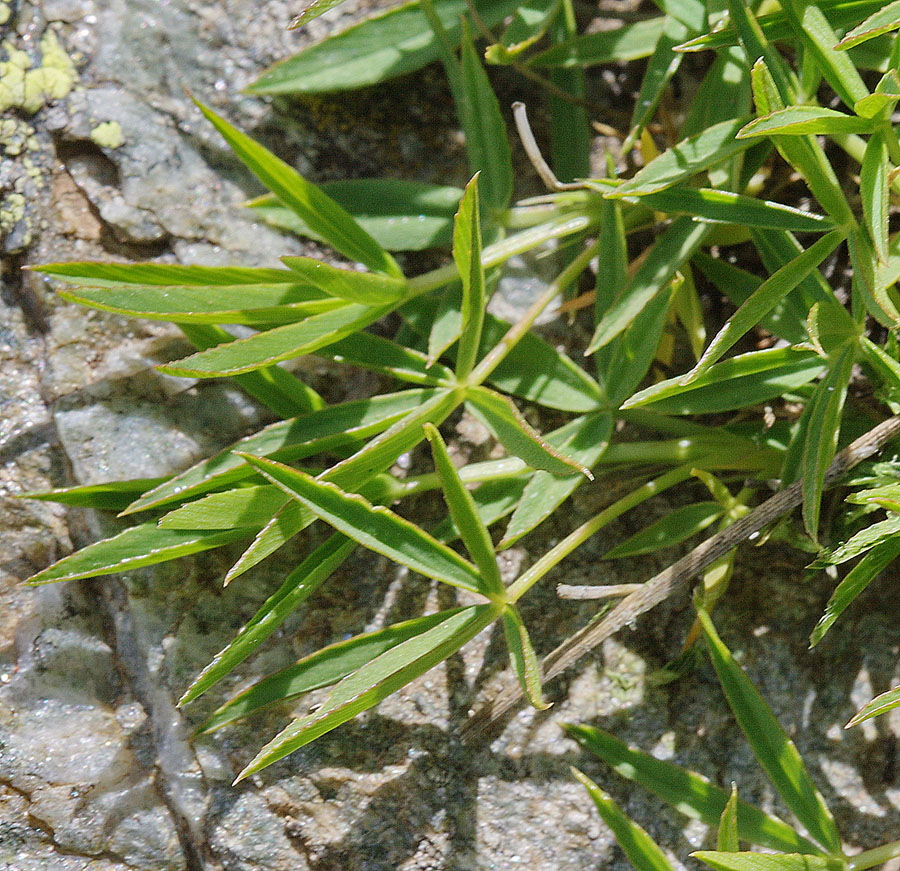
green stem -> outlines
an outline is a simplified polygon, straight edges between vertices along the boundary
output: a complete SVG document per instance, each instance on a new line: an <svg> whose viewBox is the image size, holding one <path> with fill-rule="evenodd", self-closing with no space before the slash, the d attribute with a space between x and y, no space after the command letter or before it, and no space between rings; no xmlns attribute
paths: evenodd
<svg viewBox="0 0 900 871"><path fill-rule="evenodd" d="M473 371L467 380L470 385L478 385L484 382L522 338L531 328L538 317L550 303L588 268L590 261L596 254L596 245L590 245L572 261L534 302L519 321L510 328L506 334Z"/></svg>
<svg viewBox="0 0 900 871"><path fill-rule="evenodd" d="M646 483L606 508L567 536L523 573L507 590L508 601L515 603L533 585L595 533L627 511L657 494L691 477L691 466L682 466Z"/></svg>
<svg viewBox="0 0 900 871"><path fill-rule="evenodd" d="M877 847L846 859L846 871L860 871L880 865L892 859L900 857L900 841L896 841Z"/></svg>

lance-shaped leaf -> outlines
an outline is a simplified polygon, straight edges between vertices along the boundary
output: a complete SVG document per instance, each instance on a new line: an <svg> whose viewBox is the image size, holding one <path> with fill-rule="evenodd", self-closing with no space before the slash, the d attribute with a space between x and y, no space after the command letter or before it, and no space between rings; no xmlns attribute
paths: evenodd
<svg viewBox="0 0 900 871"><path fill-rule="evenodd" d="M678 415L716 413L750 406L768 401L815 379L825 370L827 363L814 352L797 350L787 347L751 352L725 360L711 367L685 386L679 376L659 382L636 393L622 405L622 409L648 407L661 413Z"/></svg>
<svg viewBox="0 0 900 871"><path fill-rule="evenodd" d="M885 33L900 28L900 0L896 0L880 8L846 34L834 47L840 51L845 51L861 43Z"/></svg>
<svg viewBox="0 0 900 871"><path fill-rule="evenodd" d="M169 478L142 478L92 485L84 485L53 489L45 491L32 491L21 493L19 498L55 502L67 505L103 510L120 511L145 492L165 482Z"/></svg>
<svg viewBox="0 0 900 871"><path fill-rule="evenodd" d="M750 143L736 139L736 135L746 122L745 118L719 122L705 129L701 132L678 143L665 151L651 161L634 176L608 195L613 198L640 196L662 190L689 179L698 173L720 164L746 150Z"/></svg>
<svg viewBox="0 0 900 871"><path fill-rule="evenodd" d="M290 500L275 513L257 534L253 541L226 574L222 585L227 586L235 579L278 550L293 537L306 528L316 519L316 515L298 502Z"/></svg>
<svg viewBox="0 0 900 871"><path fill-rule="evenodd" d="M451 655L497 618L497 605L474 605L459 611L443 612L449 615L437 625L389 649L341 681L318 710L307 716L295 721L270 741L238 776L237 782L269 765L377 704L382 700Z"/></svg>
<svg viewBox="0 0 900 871"><path fill-rule="evenodd" d="M875 271L877 256L867 234L856 229L848 237L848 247L853 268L852 285L854 292L862 298L869 313L883 326L893 330L900 322L900 312L888 292L888 287L883 282L882 273Z"/></svg>
<svg viewBox="0 0 900 871"><path fill-rule="evenodd" d="M475 387L468 390L466 396L468 404L475 415L484 422L511 455L521 457L531 468L544 470L557 475L570 475L574 469L592 480L591 471L554 448L530 426L510 399L483 387Z"/></svg>
<svg viewBox="0 0 900 871"><path fill-rule="evenodd" d="M267 456L287 462L353 444L361 444L363 440L386 429L412 411L429 402L436 395L434 390L413 389L392 394L337 404L315 412L272 424L240 440L216 455L202 461L145 493L128 507L126 514L157 507L178 500L183 500L243 479L254 474L254 470L241 459L237 452L251 453L257 456Z"/></svg>
<svg viewBox="0 0 900 871"><path fill-rule="evenodd" d="M461 315L461 329L457 354L456 373L459 380L465 380L471 372L476 362L484 319L485 301L485 274L481 261L482 251L479 196L479 176L477 172L468 185L454 220L453 255L462 282Z"/></svg>
<svg viewBox="0 0 900 871"><path fill-rule="evenodd" d="M737 786L733 783L729 798L720 820L717 832L717 850L721 852L737 852L739 848L739 838L737 821L738 799Z"/></svg>
<svg viewBox="0 0 900 871"><path fill-rule="evenodd" d="M361 544L425 576L476 592L483 588L477 569L472 564L413 524L383 506L375 506L359 495L345 492L333 484L318 480L304 473L270 460L244 455L245 459L266 477L334 528Z"/></svg>
<svg viewBox="0 0 900 871"><path fill-rule="evenodd" d="M449 456L446 446L437 429L431 424L425 424L424 430L431 447L437 472L440 477L444 496L454 523L471 557L480 570L484 589L492 593L504 594L504 587L497 564L495 551L489 534L477 510L473 498L462 482Z"/></svg>
<svg viewBox="0 0 900 871"><path fill-rule="evenodd" d="M514 604L507 604L502 613L502 621L511 664L526 697L531 705L538 710L546 710L552 705L544 700L540 664L533 648L529 635L519 612Z"/></svg>
<svg viewBox="0 0 900 871"><path fill-rule="evenodd" d="M810 636L810 647L817 645L844 611L890 563L900 556L900 537L895 536L877 545L862 558L839 584L830 598L823 615L818 622Z"/></svg>
<svg viewBox="0 0 900 871"><path fill-rule="evenodd" d="M270 484L238 488L208 495L169 512L158 520L160 528L221 530L239 527L262 528L289 499L282 491Z"/></svg>
<svg viewBox="0 0 900 871"><path fill-rule="evenodd" d="M460 64L460 94L457 98L457 110L465 135L467 153L471 172L480 172L479 186L488 212L499 212L507 207L513 190L513 174L510 149L506 133L506 127L497 99L484 71L464 20Z"/></svg>
<svg viewBox="0 0 900 871"><path fill-rule="evenodd" d="M333 92L368 86L418 69L439 58L438 41L424 16L417 0L391 8L272 66L246 90L258 94L312 93ZM459 41L461 29L460 19L468 10L466 0L435 0L435 9L450 39L455 43ZM518 8L522 0L474 0L474 5L489 28L493 27Z"/></svg>
<svg viewBox="0 0 900 871"><path fill-rule="evenodd" d="M833 818L824 800L810 778L795 746L784 731L772 712L719 637L706 611L699 608L698 614L712 661L729 704L737 721L760 763L785 803L812 836L831 854L840 855L841 841Z"/></svg>
<svg viewBox="0 0 900 871"><path fill-rule="evenodd" d="M296 663L257 682L222 705L196 729L198 733L209 733L231 723L272 706L289 702L313 690L333 685L389 649L437 625L459 608L412 619L324 647Z"/></svg>
<svg viewBox="0 0 900 871"><path fill-rule="evenodd" d="M681 263L690 258L702 243L709 231L709 227L683 216L675 219L666 231L656 242L628 284L612 303L595 332L586 351L587 355L612 340L627 327L656 295L665 291Z"/></svg>
<svg viewBox="0 0 900 871"><path fill-rule="evenodd" d="M420 250L451 245L453 216L463 192L459 187L434 185L405 179L369 178L341 180L323 183L320 189L349 212L364 230L388 251ZM254 214L271 225L298 235L324 241L309 225L272 195L265 195L246 203Z"/></svg>
<svg viewBox="0 0 900 871"><path fill-rule="evenodd" d="M179 701L179 707L198 697L231 671L241 662L256 651L263 642L282 624L286 617L327 579L356 547L357 543L336 532L314 551L288 575L277 592L273 593L241 630L235 639L216 655L213 659L193 681Z"/></svg>
<svg viewBox="0 0 900 871"><path fill-rule="evenodd" d="M821 553L809 567L815 569L831 565L840 565L879 545L888 540L895 538L900 532L900 516L891 515L885 520L874 523L856 533L847 541L832 551Z"/></svg>
<svg viewBox="0 0 900 871"><path fill-rule="evenodd" d="M599 756L621 776L642 786L652 792L680 813L713 826L717 825L728 803L729 794L701 775L675 764L661 760L627 745L611 734L596 727L565 725L566 732L586 749ZM819 848L799 834L788 824L739 799L737 803L737 821L739 837L748 842L773 849L815 854L821 852Z"/></svg>
<svg viewBox="0 0 900 871"><path fill-rule="evenodd" d="M317 355L358 366L412 383L440 386L448 386L455 380L452 372L440 363L430 362L427 356L417 351L367 332L358 332L321 350Z"/></svg>
<svg viewBox="0 0 900 871"><path fill-rule="evenodd" d="M744 335L756 325L762 317L789 293L828 256L844 238L842 231L832 231L820 239L796 258L769 277L733 315L714 338L694 368L683 377L681 384L688 384L702 374Z"/></svg>
<svg viewBox="0 0 900 871"><path fill-rule="evenodd" d="M376 305L399 302L407 289L407 283L404 279L382 274L357 272L332 266L319 260L305 257L282 257L282 262L301 277L306 282L329 296L367 305Z"/></svg>
<svg viewBox="0 0 900 871"><path fill-rule="evenodd" d="M886 117L892 112L900 97L900 77L895 69L889 69L878 83L873 93L856 102L853 107L856 114L864 118Z"/></svg>
<svg viewBox="0 0 900 871"><path fill-rule="evenodd" d="M789 136L816 135L832 135L873 132L875 125L872 120L844 114L838 111L816 106L790 106L759 117L742 128L737 135L741 139L768 135Z"/></svg>
<svg viewBox="0 0 900 871"><path fill-rule="evenodd" d="M289 270L264 268L191 266L148 263L125 264L81 261L44 264L28 268L32 271L40 272L76 285L117 287L123 284L131 285L225 287L241 285L260 286L280 284L296 285L297 279Z"/></svg>
<svg viewBox="0 0 900 871"><path fill-rule="evenodd" d="M392 257L340 206L317 187L304 179L297 171L256 142L238 130L195 99L196 105L223 137L236 155L261 182L320 236L349 259L362 263L374 271L402 278L402 272Z"/></svg>
<svg viewBox="0 0 900 871"><path fill-rule="evenodd" d="M845 728L849 728L858 724L864 721L883 714L900 706L900 686L881 694L872 699L857 712L846 725Z"/></svg>
<svg viewBox="0 0 900 871"><path fill-rule="evenodd" d="M542 67L588 67L608 63L641 59L652 54L662 33L665 21L663 15L648 20L627 24L619 28L574 37L532 57L529 61L529 66Z"/></svg>
<svg viewBox="0 0 900 871"><path fill-rule="evenodd" d="M343 2L343 0L313 0L313 2L308 2L300 14L296 15L289 24L288 29L297 29L328 11Z"/></svg>
<svg viewBox="0 0 900 871"><path fill-rule="evenodd" d="M840 430L842 413L854 359L853 347L845 349L837 359L832 362L826 375L818 385L813 396L803 456L803 503L802 510L805 529L813 539L817 541L818 525L825 474L835 454Z"/></svg>
<svg viewBox="0 0 900 871"><path fill-rule="evenodd" d="M525 0L516 11L497 43L489 45L485 51L485 61L494 64L506 64L514 62L524 51L539 40L545 33L559 10L560 0Z"/></svg>
<svg viewBox="0 0 900 871"><path fill-rule="evenodd" d="M818 5L807 0L786 0L783 9L801 45L813 57L820 72L849 108L857 102L867 96L869 92L851 58L845 53L835 50L837 36Z"/></svg>
<svg viewBox="0 0 900 871"><path fill-rule="evenodd" d="M585 480L583 475L578 473L565 476L557 476L545 471L537 471L526 485L505 532L501 547L507 547L540 524ZM592 468L609 446L613 425L613 416L608 412L597 412L572 421L554 432L547 435L547 441L588 468Z"/></svg>
<svg viewBox="0 0 900 871"><path fill-rule="evenodd" d="M674 871L673 866L666 858L661 849L652 839L645 830L627 816L610 796L579 770L571 766L571 773L587 790L604 822L609 828L631 864L639 871Z"/></svg>
<svg viewBox="0 0 900 871"><path fill-rule="evenodd" d="M798 854L765 854L750 852L738 852L696 851L690 855L717 871L842 871L845 865L841 859Z"/></svg>
<svg viewBox="0 0 900 871"><path fill-rule="evenodd" d="M485 482L475 488L471 494L480 518L485 525L489 527L494 523L511 513L520 502L528 477L527 472L521 476ZM449 543L461 537L451 517L448 516L431 531L434 537L443 542Z"/></svg>
<svg viewBox="0 0 900 871"><path fill-rule="evenodd" d="M702 501L677 508L604 554L602 559L615 559L652 553L660 549L677 545L709 526L722 516L723 512L721 505L713 501Z"/></svg>
<svg viewBox="0 0 900 871"><path fill-rule="evenodd" d="M354 303L348 303L331 311L309 317L298 323L278 327L196 353L186 358L155 367L165 374L202 378L223 377L247 372L313 352L364 328L389 312L393 305L372 306Z"/></svg>
<svg viewBox="0 0 900 871"><path fill-rule="evenodd" d="M654 193L642 194L638 202L653 209L671 214L687 214L704 221L735 224L800 232L825 232L833 227L833 221L825 216L808 212L781 204L741 195L728 191L705 188L677 187Z"/></svg>
<svg viewBox="0 0 900 871"><path fill-rule="evenodd" d="M87 578L107 574L126 571L197 553L248 537L248 530L243 528L221 531L160 529L154 520L127 529L115 536L89 545L57 562L31 577L27 582L33 585Z"/></svg>

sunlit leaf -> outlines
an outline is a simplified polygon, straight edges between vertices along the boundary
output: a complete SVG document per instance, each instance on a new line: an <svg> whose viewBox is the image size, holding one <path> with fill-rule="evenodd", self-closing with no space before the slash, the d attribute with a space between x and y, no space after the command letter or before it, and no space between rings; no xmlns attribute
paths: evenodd
<svg viewBox="0 0 900 871"><path fill-rule="evenodd" d="M547 710L552 705L544 700L539 663L526 628L515 605L507 604L502 613L502 619L511 665L518 678L524 693L530 704L538 710Z"/></svg>

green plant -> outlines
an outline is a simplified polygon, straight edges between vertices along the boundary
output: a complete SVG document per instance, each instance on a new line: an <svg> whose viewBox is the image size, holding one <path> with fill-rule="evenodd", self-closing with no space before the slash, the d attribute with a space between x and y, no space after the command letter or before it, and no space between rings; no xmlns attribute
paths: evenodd
<svg viewBox="0 0 900 871"><path fill-rule="evenodd" d="M70 284L63 297L98 309L176 322L198 351L158 369L195 378L230 377L282 419L166 481L134 481L29 495L117 511L142 521L39 572L31 584L70 580L145 566L238 541L248 545L224 580L231 582L318 519L336 531L295 568L246 626L185 691L183 705L207 691L247 657L361 544L431 578L466 591L469 603L327 647L229 701L200 728L207 730L311 690L335 685L324 704L274 738L240 776L258 770L373 705L451 654L494 620L502 623L521 690L536 706L544 706L538 662L516 607L521 596L589 537L640 502L694 478L713 496L686 506L606 554L611 558L673 546L714 523L722 530L740 521L757 497L759 486L728 486L752 478L802 482L802 529L787 518L773 531L808 547L874 517L843 514L822 529L822 493L845 469L832 467L837 447L875 424L879 416L849 394L857 366L896 412L900 371L892 330L900 323L893 286L900 273L900 236L889 234L889 200L900 150L889 116L900 96L900 42L881 31L900 26L875 3L849 0L818 5L792 0L759 20L745 3L661 2L663 15L608 34L574 35L570 3L483 4L484 27L518 8L507 40L494 43L490 56L553 72L556 176L570 177L586 164L581 69L610 60L650 57L624 142L638 142L646 165L624 181L609 160L607 173L513 204L514 177L503 117L456 0L424 0L381 15L271 70L251 89L269 94L321 89L321 59L328 54L334 88L371 83L352 72L364 68L378 80L439 56L444 65L464 132L473 177L465 190L386 180L358 180L319 188L200 103L201 110L240 159L272 193L250 205L271 223L327 243L364 273L301 257L284 258L285 269L258 269L80 263L44 265L38 270ZM508 586L501 584L494 555L536 528L592 475L632 480L631 491L577 528ZM484 310L500 269L509 258L555 241L567 245L562 270L514 325L503 324ZM385 393L332 407L280 363L311 353L385 375ZM538 317L561 294L587 280L594 286L573 305L590 308L594 376L530 330ZM647 129L684 52L715 51L683 122L660 153ZM464 405L490 429L509 457L453 469L438 428ZM407 496L441 488L451 514L430 534L389 509ZM405 276L391 252L452 241L453 262L419 275ZM396 459L428 438L437 472L403 479L389 473ZM773 201L784 166L804 179L821 212ZM571 416L569 421L544 437L528 426L509 396ZM845 303L818 268L845 243L854 272ZM707 342L700 288L723 292L737 306ZM726 587L736 549L734 545L702 573L709 607ZM838 149L860 164L859 202L848 198L830 161ZM652 605L644 590L628 592L616 613L635 616ZM392 339L366 329L394 311L402 324ZM814 95L829 88L852 114L817 105ZM616 441L617 419L643 433L643 441ZM871 94L857 68L886 69ZM250 326L254 334L236 341L221 325ZM775 45L786 42L800 63L796 73ZM572 644L552 662L555 668L585 648ZM447 545L460 537L471 561ZM768 278L743 269L758 262ZM509 516L498 537L488 529ZM754 336L778 344L756 348Z"/></svg>
<svg viewBox="0 0 900 871"><path fill-rule="evenodd" d="M566 727L569 735L625 778L648 789L680 813L717 827L717 849L690 854L717 871L791 871L795 869L845 871L863 871L900 856L900 842L888 843L850 857L844 854L835 820L808 773L797 750L766 703L718 635L707 612L701 607L698 612L706 645L726 699L755 756L784 803L807 833L807 837L780 819L740 800L735 784L730 792L714 785L701 775L628 746L603 729L582 725ZM661 849L599 786L574 767L573 775L585 786L603 820L607 823L632 865L639 871L669 871L673 868ZM777 852L740 851L741 841Z"/></svg>

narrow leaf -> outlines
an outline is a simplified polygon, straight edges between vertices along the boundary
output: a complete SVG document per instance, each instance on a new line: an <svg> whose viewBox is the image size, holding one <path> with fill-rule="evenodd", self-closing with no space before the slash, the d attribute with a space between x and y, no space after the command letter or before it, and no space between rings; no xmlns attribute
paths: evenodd
<svg viewBox="0 0 900 871"><path fill-rule="evenodd" d="M738 804L738 796L736 784L733 783L729 798L720 820L717 832L717 850L723 852L739 852L739 840L737 820Z"/></svg>
<svg viewBox="0 0 900 871"><path fill-rule="evenodd" d="M622 542L602 556L604 560L636 556L655 552L661 549L679 544L709 526L722 516L722 508L717 501L702 501L675 509L659 520Z"/></svg>
<svg viewBox="0 0 900 871"><path fill-rule="evenodd" d="M479 176L477 172L467 187L454 220L453 255L462 282L461 315L461 328L456 366L456 377L464 381L474 368L480 343L485 310L485 273L481 263L482 249L479 196Z"/></svg>
<svg viewBox="0 0 900 871"><path fill-rule="evenodd" d="M627 24L619 28L574 37L538 54L529 60L529 65L537 67L587 67L610 63L635 60L651 56L663 31L665 17L659 16L648 20Z"/></svg>
<svg viewBox="0 0 900 871"><path fill-rule="evenodd" d="M270 521L273 515L288 501L288 497L273 485L259 485L234 489L212 494L184 505L164 515L157 523L161 528L176 529L189 529L222 530L238 527L260 528Z"/></svg>
<svg viewBox="0 0 900 871"><path fill-rule="evenodd" d="M900 686L881 694L875 697L860 709L846 725L845 728L849 728L858 724L864 721L883 714L900 706Z"/></svg>
<svg viewBox="0 0 900 871"><path fill-rule="evenodd" d="M357 272L334 267L322 261L304 257L282 257L282 262L307 282L329 296L369 305L378 305L400 301L407 289L407 282L403 279L387 275Z"/></svg>
<svg viewBox="0 0 900 871"><path fill-rule="evenodd" d="M795 746L784 731L772 712L719 637L708 615L703 609L699 609L698 614L712 661L732 711L760 763L786 804L812 836L832 854L840 855L841 842L834 820L824 800L812 782Z"/></svg>
<svg viewBox="0 0 900 871"><path fill-rule="evenodd" d="M511 665L530 704L538 710L546 710L552 705L545 701L541 682L540 665L522 618L514 604L507 604L502 613L502 619Z"/></svg>
<svg viewBox="0 0 900 871"><path fill-rule="evenodd" d="M611 797L579 770L573 767L571 770L574 777L586 788L603 820L610 829L629 861L637 871L673 871L673 867L666 858L659 846L652 840L645 830L627 816L619 807Z"/></svg>
<svg viewBox="0 0 900 871"><path fill-rule="evenodd" d="M749 123L738 132L737 136L742 139L770 135L792 136L811 135L827 135L874 132L874 124L872 120L844 114L838 111L816 106L791 106L764 115Z"/></svg>
<svg viewBox="0 0 900 871"><path fill-rule="evenodd" d="M455 382L453 373L443 365L430 362L424 354L368 332L357 332L346 338L333 343L317 352L319 356L354 365L397 378L410 383L438 386L448 386Z"/></svg>
<svg viewBox="0 0 900 871"><path fill-rule="evenodd" d="M73 262L52 263L29 267L31 271L40 272L76 285L117 287L123 284L133 285L225 287L240 285L255 285L296 284L296 276L286 269L190 266L149 263L114 263L77 261Z"/></svg>
<svg viewBox="0 0 900 871"><path fill-rule="evenodd" d="M394 260L345 210L313 184L309 183L294 169L224 120L195 99L196 105L223 137L238 157L265 186L331 245L350 259L364 264L372 270L401 278L402 272Z"/></svg>
<svg viewBox="0 0 900 871"><path fill-rule="evenodd" d="M861 23L848 32L835 47L838 51L845 51L863 42L896 29L900 26L900 0L895 0L873 13Z"/></svg>
<svg viewBox="0 0 900 871"><path fill-rule="evenodd" d="M894 515L885 520L872 524L856 533L847 541L830 552L822 552L809 568L821 568L831 565L840 565L898 536L900 532L900 516Z"/></svg>
<svg viewBox="0 0 900 871"><path fill-rule="evenodd" d="M697 851L689 855L700 860L717 871L841 871L845 866L840 859L805 855L806 854L764 854L749 852L741 852L737 853L708 851Z"/></svg>
<svg viewBox="0 0 900 871"><path fill-rule="evenodd" d="M120 511L144 493L164 483L169 478L144 478L100 484L58 488L45 491L32 491L21 493L18 498L55 502L73 506L105 510Z"/></svg>

